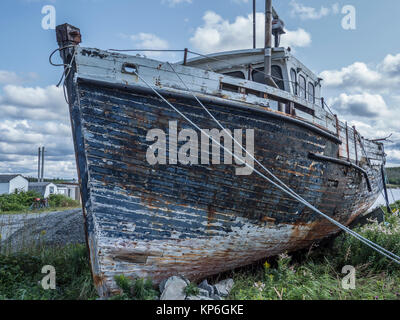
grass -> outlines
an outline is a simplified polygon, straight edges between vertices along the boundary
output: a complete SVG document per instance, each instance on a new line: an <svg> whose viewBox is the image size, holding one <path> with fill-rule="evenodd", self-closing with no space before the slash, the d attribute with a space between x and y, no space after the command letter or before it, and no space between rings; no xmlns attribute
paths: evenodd
<svg viewBox="0 0 400 320"><path fill-rule="evenodd" d="M122 291L122 293L113 297L112 300L155 300L158 296L158 291L154 290L153 282L149 279L141 279L131 280L127 278L123 275L120 275L115 277L116 282L119 287Z"/></svg>
<svg viewBox="0 0 400 320"><path fill-rule="evenodd" d="M251 266L217 276L223 278L232 277L235 283L228 299L239 300L311 300L320 299L351 300L400 299L400 267L377 253L347 234L342 234L327 245L314 246L310 249L289 255L284 254ZM30 252L8 255L0 255L0 299L15 299L52 300L57 299L80 300L91 300L97 298L90 272L86 248L82 245L71 245L61 248L39 248ZM400 217L386 213L385 224L372 223L354 230L400 256ZM115 280L123 292L112 299L129 300L155 300L160 293L154 289L151 280L138 279L132 280L119 275ZM44 290L39 283L45 275L41 273L41 268L46 265L53 265L56 270L56 290ZM341 280L346 276L342 272L342 268L347 265L354 266L356 271L355 289L343 289ZM197 289L194 283L186 288L186 294L196 294Z"/></svg>
<svg viewBox="0 0 400 320"><path fill-rule="evenodd" d="M400 266L385 258L354 238L346 234L341 234L329 247L322 246L308 252L304 251L290 256L286 254L281 255L276 259L271 259L263 265L259 265L251 270L241 270L232 274L235 284L228 299L247 300L284 300L288 299L303 300L328 299L341 300L364 300L383 299L387 300L400 299ZM386 224L372 223L354 230L360 234L395 254L400 255L400 217L386 214ZM341 280L347 275L342 272L342 268L347 265L355 266L356 274L355 289L343 289Z"/></svg>
<svg viewBox="0 0 400 320"><path fill-rule="evenodd" d="M10 255L0 255L0 300L12 299L13 300L92 300L97 298L97 294L93 284L88 261L86 246L80 245L72 245L61 248L42 248L29 253L21 253ZM42 267L48 265L54 266L56 271L56 290L44 290L41 284L41 280L47 275L41 273Z"/></svg>

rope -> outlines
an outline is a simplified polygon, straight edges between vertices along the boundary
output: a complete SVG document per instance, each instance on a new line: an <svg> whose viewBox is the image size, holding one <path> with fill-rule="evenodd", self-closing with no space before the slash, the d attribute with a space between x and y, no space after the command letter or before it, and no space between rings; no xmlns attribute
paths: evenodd
<svg viewBox="0 0 400 320"><path fill-rule="evenodd" d="M398 264L400 264L400 257L367 239L350 229L323 213L298 195L278 178L268 171L265 167L261 165L273 178L280 182L283 186L276 183L259 171L248 164L237 156L207 133L181 112L167 100L142 77L135 71L133 71L139 79L143 82L162 100L166 103L176 112L198 130L231 155L245 165L279 189L322 216L335 225L359 240L374 250ZM199 101L196 96L192 92L193 96ZM240 147L248 153L242 146ZM208 110L207 114L211 114ZM218 123L218 121L213 117ZM206 108L202 105L206 109Z"/></svg>
<svg viewBox="0 0 400 320"><path fill-rule="evenodd" d="M186 50L178 49L141 49L108 49L109 51L120 52L142 52L140 51L147 52L183 52Z"/></svg>

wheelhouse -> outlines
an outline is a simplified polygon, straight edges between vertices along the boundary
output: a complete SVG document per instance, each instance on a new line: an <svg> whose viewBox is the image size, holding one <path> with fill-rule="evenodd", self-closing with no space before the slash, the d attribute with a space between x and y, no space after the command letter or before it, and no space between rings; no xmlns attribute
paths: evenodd
<svg viewBox="0 0 400 320"><path fill-rule="evenodd" d="M272 77L279 89L304 100L309 103L321 106L321 79L310 70L292 55L290 48L280 48L272 48L272 62L271 71ZM186 65L223 74L225 76L266 84L264 74L264 49L251 49L249 50L242 50L212 54L205 57L199 57L188 60Z"/></svg>

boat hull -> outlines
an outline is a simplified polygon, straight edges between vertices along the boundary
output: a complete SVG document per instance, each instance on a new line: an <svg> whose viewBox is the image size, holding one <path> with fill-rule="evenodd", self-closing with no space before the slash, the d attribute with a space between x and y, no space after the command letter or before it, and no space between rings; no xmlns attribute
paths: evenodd
<svg viewBox="0 0 400 320"><path fill-rule="evenodd" d="M152 143L146 140L148 131L155 128L168 132L171 121L177 121L178 130L194 128L152 92L133 87L117 87L111 84L79 80L69 82L70 112L85 212L87 236L95 282L101 296L108 296L119 292L113 277L122 274L134 278L151 278L155 284L172 275L180 274L194 280L251 263L266 257L307 247L313 243L339 231L337 227L288 196L255 173L245 176L236 175L237 165L228 164L192 165L173 164L150 165L145 155ZM353 168L334 163L314 160L309 157L310 153L337 158L340 145L330 137L290 120L289 116L278 117L259 110L240 109L227 102L223 104L207 102L206 106L227 129L254 129L255 157L285 183L313 205L346 226L374 203L381 189L380 167L360 163L369 175L371 187L369 192L364 175ZM193 98L165 92L165 97L202 129L213 129L218 127Z"/></svg>

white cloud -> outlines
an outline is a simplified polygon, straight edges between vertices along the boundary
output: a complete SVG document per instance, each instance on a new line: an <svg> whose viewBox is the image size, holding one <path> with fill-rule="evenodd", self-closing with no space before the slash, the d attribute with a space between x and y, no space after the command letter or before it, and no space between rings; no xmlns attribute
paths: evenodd
<svg viewBox="0 0 400 320"><path fill-rule="evenodd" d="M390 140L394 142L386 142L385 147L388 151L388 164L400 164L399 158L394 156L398 154L400 147L400 132L399 128L400 112L400 97L398 93L400 88L400 54L393 55L389 54L381 62L374 65L361 62L356 62L350 65L337 70L330 70L322 72L320 75L324 80L325 90L330 91L335 98L330 98L327 101L335 111L337 111L341 118L349 121L352 125L356 125L357 129L366 137L375 138L381 138L386 137L392 134Z"/></svg>
<svg viewBox="0 0 400 320"><path fill-rule="evenodd" d="M328 102L334 108L342 114L347 114L356 115L362 117L370 118L381 117L387 116L389 111L385 101L381 95L375 94L370 94L365 92L361 94L357 94L349 95L345 93L340 94L338 98L329 99Z"/></svg>
<svg viewBox="0 0 400 320"><path fill-rule="evenodd" d="M6 85L3 89L0 98L0 173L21 173L25 175L36 176L37 164L37 148L42 145L46 146L45 177L55 177L76 178L76 172L71 129L67 103L64 100L62 89L54 86L42 87L27 87L12 85Z"/></svg>
<svg viewBox="0 0 400 320"><path fill-rule="evenodd" d="M354 87L358 86L365 87L371 87L379 85L382 80L382 76L377 72L369 69L365 63L360 62L356 62L351 65L343 68L340 70L328 70L321 73L320 76L324 79L324 83L326 86L341 87L347 87L349 86Z"/></svg>
<svg viewBox="0 0 400 320"><path fill-rule="evenodd" d="M225 51L250 48L252 47L252 14L245 16L237 16L233 22L224 19L219 15L212 11L207 11L203 17L204 24L197 28L193 37L189 40L195 48L205 53ZM304 47L310 45L311 41L311 35L301 28L294 31L286 30L287 34L282 36L282 46ZM265 27L264 20L264 13L257 13L256 27L257 35L257 43L261 45L264 41Z"/></svg>
<svg viewBox="0 0 400 320"><path fill-rule="evenodd" d="M400 53L396 55L393 55L390 54L385 57L383 61L379 66L380 69L384 72L392 75L393 76L400 76Z"/></svg>
<svg viewBox="0 0 400 320"><path fill-rule="evenodd" d="M186 3L191 4L192 2L192 0L162 0L163 5L164 4L167 4L172 7L176 6L177 5L182 3Z"/></svg>
<svg viewBox="0 0 400 320"><path fill-rule="evenodd" d="M365 90L370 90L386 92L391 89L396 89L397 91L400 87L400 54L394 55L389 54L384 58L382 62L374 66L369 66L363 62L356 62L346 67L344 67L339 70L327 70L320 73L320 75L324 80L325 86L334 88L349 89L355 89L360 91Z"/></svg>
<svg viewBox="0 0 400 320"><path fill-rule="evenodd" d="M134 43L135 48L140 49L165 50L169 50L169 44L167 40L162 39L156 35L151 33L146 33L142 32L137 34L131 35L120 34L121 37L130 39ZM143 51L144 55L151 58L164 59L166 60L175 58L175 54L172 52L154 51Z"/></svg>
<svg viewBox="0 0 400 320"><path fill-rule="evenodd" d="M1 70L0 70L0 84L13 83L19 83L23 80L14 72L12 72Z"/></svg>
<svg viewBox="0 0 400 320"><path fill-rule="evenodd" d="M338 14L339 12L339 6L337 3L333 4L330 8L322 6L319 10L313 7L306 6L300 3L295 0L290 1L290 5L292 9L290 13L292 17L298 17L303 20L315 20L320 19L331 14Z"/></svg>

